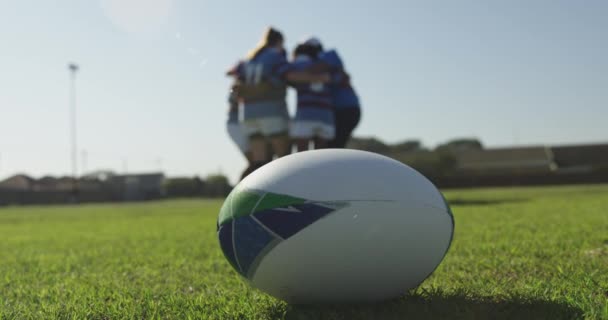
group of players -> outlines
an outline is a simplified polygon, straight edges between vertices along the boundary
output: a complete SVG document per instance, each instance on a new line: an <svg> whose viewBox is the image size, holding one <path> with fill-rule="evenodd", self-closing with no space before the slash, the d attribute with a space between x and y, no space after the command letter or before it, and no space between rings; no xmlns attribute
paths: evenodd
<svg viewBox="0 0 608 320"><path fill-rule="evenodd" d="M289 154L295 146L296 151L325 148L344 148L354 129L358 124L361 116L359 99L350 83L350 78L340 58L335 50L324 50L320 41L316 38L311 38L297 45L289 62L284 45L284 38L281 32L270 27L265 33L259 45L226 73L234 79L229 96L228 133L246 157L249 163L242 175L241 179L260 167L276 158ZM290 120L286 100L286 90L289 85L297 90L297 106L295 116Z"/></svg>

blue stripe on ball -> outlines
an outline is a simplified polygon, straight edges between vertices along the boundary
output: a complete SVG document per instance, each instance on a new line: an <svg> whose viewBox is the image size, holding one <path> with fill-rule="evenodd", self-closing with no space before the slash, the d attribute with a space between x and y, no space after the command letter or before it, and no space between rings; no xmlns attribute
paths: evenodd
<svg viewBox="0 0 608 320"><path fill-rule="evenodd" d="M260 225L247 215L246 217L241 217L234 220L235 227L234 242L235 242L236 254L242 275L246 276L252 263L263 249L275 238L271 235Z"/></svg>
<svg viewBox="0 0 608 320"><path fill-rule="evenodd" d="M266 227L284 239L288 238L335 210L335 209L326 207L313 203L296 204L286 208L277 208L261 211L254 214L255 217Z"/></svg>
<svg viewBox="0 0 608 320"><path fill-rule="evenodd" d="M234 269L240 272L236 259L233 248L234 248L233 243L233 222L232 222L219 226L218 231L218 236L221 248L225 256Z"/></svg>

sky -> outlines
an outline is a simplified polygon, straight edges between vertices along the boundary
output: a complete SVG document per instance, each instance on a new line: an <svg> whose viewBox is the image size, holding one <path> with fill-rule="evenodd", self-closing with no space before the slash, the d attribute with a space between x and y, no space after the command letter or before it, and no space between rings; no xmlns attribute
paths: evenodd
<svg viewBox="0 0 608 320"><path fill-rule="evenodd" d="M36 176L70 174L68 62L75 62L81 67L76 76L79 172L103 169L132 173L162 170L171 177L226 173L233 183L246 163L225 132L227 88L231 82L223 73L257 43L266 26L272 25L284 32L288 48L310 35L318 36L327 48L336 48L343 58L362 102L363 120L354 135L377 137L390 143L419 138L428 148L457 137L479 138L487 147L524 145L608 142L608 18L608 2L602 0L576 1L480 1L343 1L121 0L0 0L0 179L19 172ZM293 113L293 93L289 96L290 109Z"/></svg>

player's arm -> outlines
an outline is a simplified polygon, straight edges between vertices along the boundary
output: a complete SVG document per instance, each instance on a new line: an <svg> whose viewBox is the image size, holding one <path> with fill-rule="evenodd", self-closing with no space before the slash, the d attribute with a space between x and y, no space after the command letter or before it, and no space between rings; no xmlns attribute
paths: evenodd
<svg viewBox="0 0 608 320"><path fill-rule="evenodd" d="M342 70L336 72L332 72L329 83L333 85L348 85L350 82L350 75L346 72Z"/></svg>
<svg viewBox="0 0 608 320"><path fill-rule="evenodd" d="M322 70L329 73L331 77L330 85L331 84L337 85L347 83L349 82L350 78L344 69L344 66L341 59L335 50L330 50L321 54L321 55L317 63L313 67L312 71Z"/></svg>
<svg viewBox="0 0 608 320"><path fill-rule="evenodd" d="M305 70L312 73L329 73L334 72L336 68L324 62L325 61L320 60L311 65L310 67Z"/></svg>
<svg viewBox="0 0 608 320"><path fill-rule="evenodd" d="M280 67L276 69L275 75L280 79L285 82L289 84L306 83L325 83L330 81L332 79L328 73L314 73L307 70L300 70L295 68L293 64L287 63L283 63Z"/></svg>
<svg viewBox="0 0 608 320"><path fill-rule="evenodd" d="M326 83L331 81L331 77L330 77L329 73L313 73L309 71L290 71L285 74L285 78L288 82L295 83Z"/></svg>
<svg viewBox="0 0 608 320"><path fill-rule="evenodd" d="M236 80L232 85L229 92L228 101L228 102L232 108L233 105L238 105L238 102L240 98L239 92L240 86L241 86L240 81Z"/></svg>
<svg viewBox="0 0 608 320"><path fill-rule="evenodd" d="M226 75L232 77L239 77L240 73L241 75L242 62L240 61L238 62L226 72Z"/></svg>

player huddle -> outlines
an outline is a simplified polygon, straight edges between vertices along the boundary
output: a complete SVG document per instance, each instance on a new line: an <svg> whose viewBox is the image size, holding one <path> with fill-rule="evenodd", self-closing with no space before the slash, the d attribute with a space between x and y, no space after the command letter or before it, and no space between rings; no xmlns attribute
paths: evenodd
<svg viewBox="0 0 608 320"><path fill-rule="evenodd" d="M324 50L320 40L311 38L297 45L290 60L285 52L283 35L275 29L269 28L265 33L260 44L249 53L244 60L238 62L227 74L234 78L229 97L229 110L227 127L229 134L248 159L250 165L242 174L241 178L274 159L289 154L294 146L297 151L325 148L344 148L352 132L360 120L360 102L350 83L350 79L339 56L335 50ZM297 91L297 104L295 116L290 118L287 107L286 94L288 85Z"/></svg>

